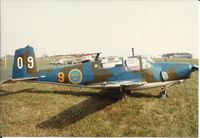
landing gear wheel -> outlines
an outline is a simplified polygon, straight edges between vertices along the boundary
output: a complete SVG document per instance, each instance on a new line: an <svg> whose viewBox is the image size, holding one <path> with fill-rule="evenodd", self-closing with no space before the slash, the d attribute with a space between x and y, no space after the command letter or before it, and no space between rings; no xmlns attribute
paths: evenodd
<svg viewBox="0 0 200 138"><path fill-rule="evenodd" d="M161 88L160 97L160 98L164 99L168 98L168 94L166 89L162 90Z"/></svg>
<svg viewBox="0 0 200 138"><path fill-rule="evenodd" d="M128 97L126 93L122 93L121 95L121 99L124 100L128 99Z"/></svg>

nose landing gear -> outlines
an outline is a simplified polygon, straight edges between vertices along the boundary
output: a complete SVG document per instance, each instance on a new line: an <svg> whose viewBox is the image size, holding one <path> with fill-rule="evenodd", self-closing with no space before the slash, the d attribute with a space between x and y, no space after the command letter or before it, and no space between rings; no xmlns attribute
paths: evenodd
<svg viewBox="0 0 200 138"><path fill-rule="evenodd" d="M120 99L125 100L128 98L128 94L132 93L131 92L131 90L129 89L125 89L127 88L120 87Z"/></svg>
<svg viewBox="0 0 200 138"><path fill-rule="evenodd" d="M160 98L165 99L169 97L167 92L167 88L165 87L161 87L160 96L159 94Z"/></svg>

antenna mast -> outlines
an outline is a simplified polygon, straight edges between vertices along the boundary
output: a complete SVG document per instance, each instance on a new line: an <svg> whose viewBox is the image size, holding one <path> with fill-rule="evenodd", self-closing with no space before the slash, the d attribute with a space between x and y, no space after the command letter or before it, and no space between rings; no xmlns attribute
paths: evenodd
<svg viewBox="0 0 200 138"><path fill-rule="evenodd" d="M135 56L134 52L134 48L132 48L132 56Z"/></svg>

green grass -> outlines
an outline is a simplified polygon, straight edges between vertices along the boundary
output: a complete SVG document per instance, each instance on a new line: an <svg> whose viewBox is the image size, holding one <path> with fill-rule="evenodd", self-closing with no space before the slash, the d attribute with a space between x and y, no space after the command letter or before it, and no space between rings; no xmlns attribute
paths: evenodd
<svg viewBox="0 0 200 138"><path fill-rule="evenodd" d="M22 82L12 83L0 85L0 131L0 135L5 136L136 136L144 136L177 137L198 137L198 72L194 72L192 75L190 80L180 85L174 85L168 89L170 98L164 100L157 97L159 93L159 88L139 91L132 91L127 100L120 100L118 101L101 96L97 96L98 90L88 89L83 89L64 86L60 86L45 84L32 83ZM190 60L188 61L197 64L198 60ZM184 60L177 59L181 62L184 62ZM25 91L19 91L23 89Z"/></svg>

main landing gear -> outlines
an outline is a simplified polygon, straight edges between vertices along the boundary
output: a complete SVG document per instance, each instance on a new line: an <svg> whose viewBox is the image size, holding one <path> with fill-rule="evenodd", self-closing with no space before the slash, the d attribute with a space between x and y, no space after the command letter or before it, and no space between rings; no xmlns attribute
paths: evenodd
<svg viewBox="0 0 200 138"><path fill-rule="evenodd" d="M127 88L120 87L120 99L125 100L128 98L128 94L132 93L131 92L131 90L129 89L125 89Z"/></svg>
<svg viewBox="0 0 200 138"><path fill-rule="evenodd" d="M165 99L168 97L167 88L168 87L161 87L160 96L159 94L160 98Z"/></svg>
<svg viewBox="0 0 200 138"><path fill-rule="evenodd" d="M122 100L126 100L127 99L129 94L131 94L131 89L127 89L127 88L120 87L120 92L119 90L120 94L119 92L119 98ZM161 87L161 90L159 96L160 98L165 99L169 97L167 90L167 89L166 85L165 87Z"/></svg>

